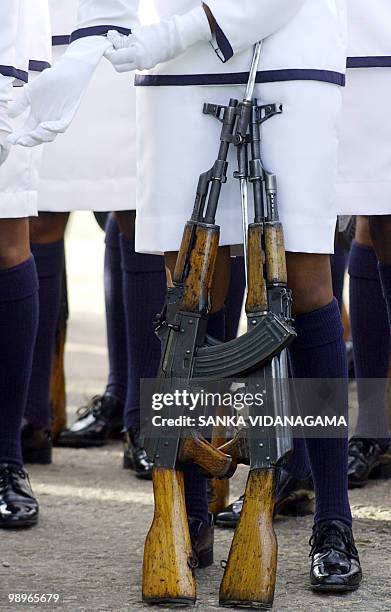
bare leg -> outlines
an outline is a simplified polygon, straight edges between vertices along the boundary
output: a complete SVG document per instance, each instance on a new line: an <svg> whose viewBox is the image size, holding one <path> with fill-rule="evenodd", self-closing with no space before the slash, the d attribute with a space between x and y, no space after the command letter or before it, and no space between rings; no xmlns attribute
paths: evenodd
<svg viewBox="0 0 391 612"><path fill-rule="evenodd" d="M30 218L30 243L45 244L53 243L63 239L69 218L69 213L59 213L46 212L42 213L39 213L39 216Z"/></svg>
<svg viewBox="0 0 391 612"><path fill-rule="evenodd" d="M27 260L30 255L30 250L28 234L28 219L0 219L0 269L5 269L17 266Z"/></svg>

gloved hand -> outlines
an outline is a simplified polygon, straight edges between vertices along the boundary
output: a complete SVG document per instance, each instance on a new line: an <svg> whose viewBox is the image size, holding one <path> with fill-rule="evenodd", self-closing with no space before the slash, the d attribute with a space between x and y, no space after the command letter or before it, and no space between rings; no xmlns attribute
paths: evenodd
<svg viewBox="0 0 391 612"><path fill-rule="evenodd" d="M198 42L203 41L212 41L212 32L205 12L202 5L183 15L177 15L167 20L161 21L155 24L134 29L131 35L124 36L115 31L108 31L107 39L114 45L114 50L110 49L105 53L105 57L112 63L116 71L120 73L137 69L141 70L153 68L158 64L174 58L186 51L189 47Z"/></svg>
<svg viewBox="0 0 391 612"><path fill-rule="evenodd" d="M8 113L8 103L11 96L12 85L13 79L9 77L0 76L0 166L4 163L8 156L10 149L10 145L7 141L8 136L12 131L12 127L9 120Z"/></svg>
<svg viewBox="0 0 391 612"><path fill-rule="evenodd" d="M11 105L9 113L11 117L17 117L28 109L29 114L23 127L12 134L8 139L11 144L18 144L28 147L35 146L45 142L53 141L59 133L64 133L71 123L80 105L83 96L98 64L105 52L112 45L105 37L95 36L84 38L74 41L54 67L46 70L30 84L25 86L24 91L18 102Z"/></svg>

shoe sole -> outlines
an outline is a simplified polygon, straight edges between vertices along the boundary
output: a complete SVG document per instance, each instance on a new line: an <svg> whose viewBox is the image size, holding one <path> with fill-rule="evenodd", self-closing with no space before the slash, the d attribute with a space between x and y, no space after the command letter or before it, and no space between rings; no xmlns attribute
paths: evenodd
<svg viewBox="0 0 391 612"><path fill-rule="evenodd" d="M68 441L58 440L55 445L56 447L65 448L74 448L78 449L85 448L101 447L107 444L108 440L100 441L90 441L82 440Z"/></svg>
<svg viewBox="0 0 391 612"><path fill-rule="evenodd" d="M30 519L22 521L15 521L7 523L2 520L0 522L0 528L7 529L14 529L27 528L35 526L38 522L38 517L34 518L36 519Z"/></svg>
<svg viewBox="0 0 391 612"><path fill-rule="evenodd" d="M108 430L107 437L103 440L88 440L79 438L75 438L72 440L61 439L61 437L57 438L55 442L53 442L53 446L67 448L85 448L100 447L105 445L111 440L115 440L122 439L122 425L120 426L116 426Z"/></svg>
<svg viewBox="0 0 391 612"><path fill-rule="evenodd" d="M152 479L152 473L145 474L136 472L135 474L136 478L140 479L141 480L151 481Z"/></svg>
<svg viewBox="0 0 391 612"><path fill-rule="evenodd" d="M216 518L215 524L220 527L227 528L235 528L238 522L239 521L220 521L217 519Z"/></svg>
<svg viewBox="0 0 391 612"><path fill-rule="evenodd" d="M316 592L333 593L351 592L357 590L359 587L361 583L360 584L347 586L349 585L337 585L333 586L329 585L311 585L311 589Z"/></svg>

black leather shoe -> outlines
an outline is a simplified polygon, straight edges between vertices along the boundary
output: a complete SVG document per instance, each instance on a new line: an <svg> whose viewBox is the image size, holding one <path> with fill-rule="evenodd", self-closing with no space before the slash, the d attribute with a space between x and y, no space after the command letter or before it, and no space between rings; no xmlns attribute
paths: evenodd
<svg viewBox="0 0 391 612"><path fill-rule="evenodd" d="M289 516L303 516L314 513L314 493L311 479L300 481L293 477L290 473L285 470L280 470L276 499L275 514ZM217 526L230 527L236 527L243 506L244 496L242 496L217 515L216 522Z"/></svg>
<svg viewBox="0 0 391 612"><path fill-rule="evenodd" d="M223 511L219 512L216 516L216 525L223 527L230 527L235 528L239 520L241 511L243 507L244 495L243 495L226 507Z"/></svg>
<svg viewBox="0 0 391 612"><path fill-rule="evenodd" d="M313 534L310 541L311 550L310 554L312 558L310 574L311 588L316 591L335 592L353 591L358 588L362 580L362 573L358 553L354 543L354 537L351 529L338 520L322 521L319 525L314 525Z"/></svg>
<svg viewBox="0 0 391 612"><path fill-rule="evenodd" d="M276 499L275 511L275 515L290 516L305 516L313 513L315 496L313 485L312 478L308 478L304 480L299 480L287 471L282 468L279 472L279 476Z"/></svg>
<svg viewBox="0 0 391 612"><path fill-rule="evenodd" d="M214 528L213 515L209 512L207 524L193 517L189 517L188 521L193 553L193 557L192 562L195 564L192 566L202 568L207 567L213 564L214 556Z"/></svg>
<svg viewBox="0 0 391 612"><path fill-rule="evenodd" d="M52 447L51 432L48 430L34 428L31 424L27 424L23 426L21 435L22 451L23 459L24 463L35 464L41 464L43 465L52 463Z"/></svg>
<svg viewBox="0 0 391 612"><path fill-rule="evenodd" d="M349 442L348 478L349 488L359 488L365 486L370 478L391 478L391 452L384 449L377 440L353 437Z"/></svg>
<svg viewBox="0 0 391 612"><path fill-rule="evenodd" d="M124 432L124 448L123 465L124 469L134 470L136 477L141 479L152 480L152 474L153 464L149 461L145 449L141 446L140 439L140 433L139 429L134 428L130 428Z"/></svg>
<svg viewBox="0 0 391 612"><path fill-rule="evenodd" d="M70 428L61 432L55 446L79 448L102 446L107 442L109 438L117 438L120 434L122 429L123 415L123 403L115 397L107 393L101 396L97 396L93 397L89 404L78 409L78 418Z"/></svg>
<svg viewBox="0 0 391 612"><path fill-rule="evenodd" d="M39 508L38 503L33 494L30 483L27 471L22 468L17 467L6 464L0 464L0 528L11 528L28 527L36 524L38 520Z"/></svg>

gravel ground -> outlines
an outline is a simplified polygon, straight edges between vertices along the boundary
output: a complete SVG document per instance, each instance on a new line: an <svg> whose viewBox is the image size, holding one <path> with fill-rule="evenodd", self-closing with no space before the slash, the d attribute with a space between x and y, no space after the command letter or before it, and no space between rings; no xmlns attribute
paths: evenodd
<svg viewBox="0 0 391 612"><path fill-rule="evenodd" d="M31 466L30 470L33 486L41 505L40 525L28 531L1 531L0 536L0 611L43 609L70 612L106 612L143 609L140 590L143 543L152 517L153 503L150 483L136 480L131 473L121 469L121 447L118 442L103 448L86 450L55 449L53 465L47 467ZM356 540L360 551L365 578L362 588L356 593L335 597L314 595L308 588L308 540L311 528L311 518L278 520L276 526L279 543L279 566L274 611L347 610L370 612L391 610L390 554L391 546L391 481L379 481L351 494L355 523ZM71 420L76 407L93 394L101 392L107 375L101 279L102 269L103 237L87 215L75 216L68 243L68 260L71 291L71 320L67 351L68 403ZM218 591L222 573L220 561L227 558L232 531L217 529L216 533L215 562L213 567L198 571L198 610L218 610ZM59 603L31 605L9 603L9 593L59 593ZM247 470L241 469L231 482L232 498L242 492Z"/></svg>
<svg viewBox="0 0 391 612"><path fill-rule="evenodd" d="M1 532L0 537L0 611L7 611L15 607L28 611L34 606L10 605L7 599L9 593L58 593L60 597L59 609L66 611L112 611L139 610L144 607L140 600L140 576L144 538L151 520L153 507L150 483L139 481L130 473L121 469L121 446L113 444L103 449L78 450L56 449L53 465L46 467L31 467L31 475L42 509L39 526L28 531ZM307 610L311 607L318 610L356 610L362 612L391 610L390 560L391 532L390 482L379 482L351 495L355 520L355 531L366 579L357 593L332 598L313 594L308 588L308 539L311 527L311 518L278 520L276 526L279 543L279 566L275 610ZM214 567L198 571L198 609L203 610L217 610L219 584L222 576L220 561L227 558L232 531L217 529ZM231 495L239 494L244 484L246 472L243 468L232 482ZM52 604L42 605L38 608L50 610L57 608Z"/></svg>

